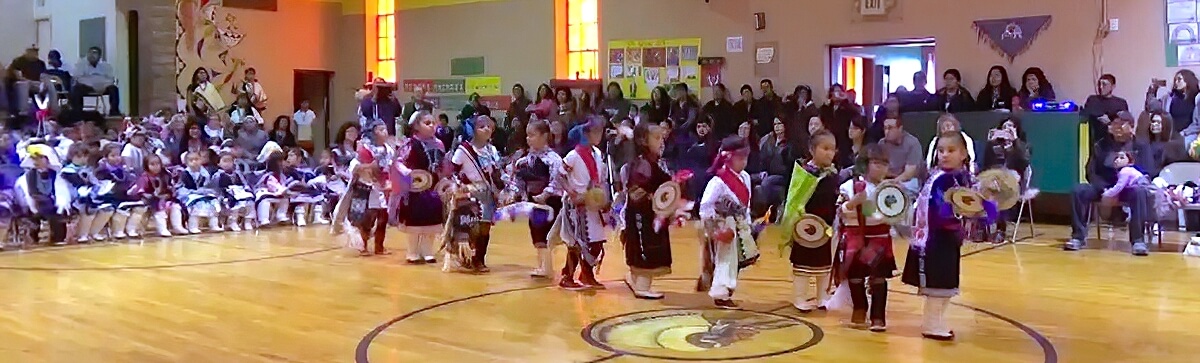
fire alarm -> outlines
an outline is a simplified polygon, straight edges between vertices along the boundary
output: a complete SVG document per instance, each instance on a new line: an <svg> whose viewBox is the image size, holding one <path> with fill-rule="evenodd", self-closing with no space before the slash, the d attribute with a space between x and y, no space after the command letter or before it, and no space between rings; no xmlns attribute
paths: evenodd
<svg viewBox="0 0 1200 363"><path fill-rule="evenodd" d="M754 13L754 17L755 29L759 31L764 30L766 27L765 12L758 12Z"/></svg>

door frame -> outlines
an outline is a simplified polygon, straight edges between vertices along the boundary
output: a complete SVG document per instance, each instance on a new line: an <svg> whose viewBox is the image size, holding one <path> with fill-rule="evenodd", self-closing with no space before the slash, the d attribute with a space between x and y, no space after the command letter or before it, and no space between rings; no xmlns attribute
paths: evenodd
<svg viewBox="0 0 1200 363"><path fill-rule="evenodd" d="M330 136L332 132L330 129L332 123L331 114L331 101L333 97L333 81L336 74L335 71L314 69L293 69L293 102L291 110L295 110L299 108L300 102L302 101L301 88L295 81L299 78L306 75L319 75L323 76L327 79L326 88L326 98L322 106L323 112L318 117L323 119L325 124L323 127L325 131L323 141L326 146L330 145ZM314 149L316 149L316 140L314 137Z"/></svg>

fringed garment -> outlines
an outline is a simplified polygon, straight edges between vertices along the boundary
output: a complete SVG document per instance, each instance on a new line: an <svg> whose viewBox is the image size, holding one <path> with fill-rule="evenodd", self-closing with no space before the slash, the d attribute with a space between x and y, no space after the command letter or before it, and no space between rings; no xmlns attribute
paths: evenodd
<svg viewBox="0 0 1200 363"><path fill-rule="evenodd" d="M624 247L626 264L637 274L655 277L670 274L672 262L669 228L665 223L656 228L657 214L654 207L654 193L666 182L671 181L672 177L658 160L652 160L643 156L639 156L627 165L625 170L626 182L630 197L622 217L626 226L621 232L621 241Z"/></svg>

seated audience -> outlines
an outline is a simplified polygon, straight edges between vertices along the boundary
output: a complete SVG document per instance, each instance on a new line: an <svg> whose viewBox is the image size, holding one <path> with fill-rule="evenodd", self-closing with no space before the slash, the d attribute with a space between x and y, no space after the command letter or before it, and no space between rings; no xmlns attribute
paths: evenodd
<svg viewBox="0 0 1200 363"><path fill-rule="evenodd" d="M995 168L1004 168L1015 173L1019 176L1022 186L1029 181L1024 180L1027 169L1030 165L1030 151L1027 146L1027 139L1020 120L1015 117L1010 117L1002 122L990 131L982 162L982 170L987 170ZM1011 209L1000 211L1001 216L998 220L995 233L985 237L992 242L1004 242L1008 221L1013 217Z"/></svg>
<svg viewBox="0 0 1200 363"><path fill-rule="evenodd" d="M1185 145L1182 137L1172 131L1173 118L1169 113L1165 112L1161 104L1156 100L1151 100L1147 106L1146 110L1141 113L1136 124L1135 141L1146 144L1151 153L1151 158L1156 162L1152 165L1142 165L1144 171L1152 177L1157 176L1161 168L1174 162L1190 160L1188 149L1191 145Z"/></svg>
<svg viewBox="0 0 1200 363"><path fill-rule="evenodd" d="M604 98L599 107L599 111L604 114L610 126L616 125L627 119L637 115L631 115L630 110L634 104L625 98L622 88L617 82L610 82L607 86L607 91Z"/></svg>
<svg viewBox="0 0 1200 363"><path fill-rule="evenodd" d="M109 102L109 116L119 116L121 113L119 109L119 93L113 68L110 64L101 60L102 52L99 47L90 47L86 58L81 60L74 68L75 84L72 88L70 102L72 108L77 110L82 109L84 96L100 94L108 96Z"/></svg>
<svg viewBox="0 0 1200 363"><path fill-rule="evenodd" d="M773 122L773 131L760 141L758 157L762 166L761 177L761 184L752 195L756 202L757 210L764 211L770 208L775 211L774 215L781 215L780 208L786 198L786 194L790 181L793 166L797 158L794 154L792 144L788 140L789 133L783 120L777 117Z"/></svg>
<svg viewBox="0 0 1200 363"><path fill-rule="evenodd" d="M1129 239L1132 243L1132 251L1134 255L1143 256L1149 253L1144 238L1144 218L1149 212L1151 196L1148 189L1143 185L1133 185L1121 191L1114 196L1104 196L1103 192L1117 184L1119 167L1115 166L1113 162L1118 152L1127 152L1134 158L1133 165L1153 165L1152 154L1144 143L1137 142L1134 138L1132 115L1126 112L1107 116L1112 121L1107 123L1108 135L1095 143L1087 163L1087 183L1077 185L1072 193L1072 230L1071 239L1063 246L1063 250L1074 251L1083 248L1086 244L1089 221L1093 203L1100 202L1102 207L1112 207L1123 205L1129 208Z"/></svg>
<svg viewBox="0 0 1200 363"><path fill-rule="evenodd" d="M1037 67L1030 67L1024 73L1022 77L1022 86L1018 94L1023 108L1032 109L1032 104L1035 100L1052 101L1057 99L1053 87L1041 69Z"/></svg>
<svg viewBox="0 0 1200 363"><path fill-rule="evenodd" d="M533 103L527 106L525 110L541 119L548 119L552 113L556 112L557 108L556 98L554 96L554 92L548 84L543 83L537 88L536 98Z"/></svg>
<svg viewBox="0 0 1200 363"><path fill-rule="evenodd" d="M236 102L229 112L229 119L233 124L238 125L245 123L264 123L265 120L262 118L258 110L252 105L250 98L247 94L241 94L237 96Z"/></svg>
<svg viewBox="0 0 1200 363"><path fill-rule="evenodd" d="M854 102L854 98L849 97L842 84L834 84L829 87L827 95L827 103L819 107L819 115L825 129L830 131L835 138L837 145L837 157L835 161L844 159L852 153L848 130L852 118L860 115L859 110Z"/></svg>
<svg viewBox="0 0 1200 363"><path fill-rule="evenodd" d="M866 136L869 143L876 143L884 137L883 122L888 118L898 118L902 112L906 110L902 104L902 98L901 93L897 93L889 94L883 105L879 107L869 125L866 129L867 131Z"/></svg>
<svg viewBox="0 0 1200 363"><path fill-rule="evenodd" d="M528 109L532 104L523 86L519 82L511 88L511 99L504 123L503 127L513 127L517 120L524 121L529 121L530 112Z"/></svg>
<svg viewBox="0 0 1200 363"><path fill-rule="evenodd" d="M712 124L714 137L718 140L724 140L725 137L735 134L738 126L743 120L738 120L735 115L736 113L733 104L729 101L726 87L722 84L718 83L712 88L713 98L702 107L702 117L709 119Z"/></svg>
<svg viewBox="0 0 1200 363"><path fill-rule="evenodd" d="M62 59L61 54L58 50L51 50L48 54L48 67L45 73L47 75L57 77L62 81L61 86L63 91L70 92L73 84L73 78L69 70L65 66Z"/></svg>
<svg viewBox="0 0 1200 363"><path fill-rule="evenodd" d="M842 172L841 175L844 179L854 175L861 175L865 173L866 161L866 145L877 144L878 140L873 142L867 138L868 126L865 118L860 116L852 119L848 132L850 140L851 154L837 160L835 164L839 167Z"/></svg>
<svg viewBox="0 0 1200 363"><path fill-rule="evenodd" d="M755 119L755 128L756 133L760 138L772 132L772 123L775 118L782 107L783 99L775 93L772 80L768 79L763 79L760 83L761 97L754 102L757 104L756 114L750 116Z"/></svg>
<svg viewBox="0 0 1200 363"><path fill-rule="evenodd" d="M1116 84L1116 77L1110 74L1104 74L1097 80L1097 94L1088 97L1081 111L1082 115L1087 118L1090 128L1090 142L1097 142L1109 135L1108 124L1111 120L1109 115L1114 115L1120 112L1129 110L1126 100L1113 94Z"/></svg>
<svg viewBox="0 0 1200 363"><path fill-rule="evenodd" d="M913 83L914 87L912 90L903 92L896 91L899 103L899 108L898 112L916 112L933 110L937 108L934 95L929 92L927 86L927 74L923 71L918 71L913 74ZM882 122L882 119L877 119L876 122Z"/></svg>
<svg viewBox="0 0 1200 363"><path fill-rule="evenodd" d="M269 134L261 129L259 122L243 122L241 131L239 132L234 144L241 149L243 153L242 158L255 159L261 154L264 147L270 140Z"/></svg>
<svg viewBox="0 0 1200 363"><path fill-rule="evenodd" d="M919 192L920 180L923 174L925 164L921 157L922 148L917 138L905 130L901 118L884 120L885 136L879 143L884 152L889 156L888 180L893 180L901 184L914 196Z"/></svg>
<svg viewBox="0 0 1200 363"><path fill-rule="evenodd" d="M938 90L934 98L932 110L943 112L967 112L972 111L976 108L975 101L970 94L962 85L961 73L956 69L951 68L945 71L943 75L944 87Z"/></svg>
<svg viewBox="0 0 1200 363"><path fill-rule="evenodd" d="M34 46L27 48L24 54L14 59L8 66L6 80L10 109L13 114L32 115L32 102L30 97L36 94L44 94L48 99L50 107L57 107L57 92L44 92L42 85L42 77L47 69L46 63L39 58L38 48Z"/></svg>
<svg viewBox="0 0 1200 363"><path fill-rule="evenodd" d="M1150 102L1156 101L1160 109L1170 115L1175 127L1170 130L1182 136L1185 144L1190 146L1200 132L1200 125L1197 106L1200 101L1200 82L1194 72L1184 69L1176 72L1172 80L1170 90L1166 92L1161 97L1155 98L1160 88L1158 84L1152 83L1147 92L1146 108L1150 109Z"/></svg>
<svg viewBox="0 0 1200 363"><path fill-rule="evenodd" d="M281 115L276 118L268 139L275 142L284 148L292 148L297 146L296 134L293 131L293 126L290 118L285 115Z"/></svg>
<svg viewBox="0 0 1200 363"><path fill-rule="evenodd" d="M1012 110L1014 105L1012 103L1017 94L1016 90L1011 84L1006 68L999 65L995 65L989 70L988 77L988 83L981 90L978 94L977 101L977 109L985 111L999 109Z"/></svg>

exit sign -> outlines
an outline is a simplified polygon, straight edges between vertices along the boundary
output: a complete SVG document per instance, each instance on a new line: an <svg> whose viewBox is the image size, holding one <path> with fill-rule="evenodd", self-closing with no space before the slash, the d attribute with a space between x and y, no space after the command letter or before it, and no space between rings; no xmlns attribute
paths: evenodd
<svg viewBox="0 0 1200 363"><path fill-rule="evenodd" d="M886 15L887 11L887 7L886 0L859 0L860 7L859 9L860 15Z"/></svg>

